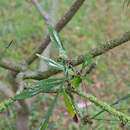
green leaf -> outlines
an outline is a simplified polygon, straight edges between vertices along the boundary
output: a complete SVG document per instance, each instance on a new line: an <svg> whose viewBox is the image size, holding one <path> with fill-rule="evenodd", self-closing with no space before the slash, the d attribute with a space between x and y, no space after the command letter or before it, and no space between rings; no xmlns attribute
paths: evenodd
<svg viewBox="0 0 130 130"><path fill-rule="evenodd" d="M70 115L70 116L74 117L75 113L76 114L74 106L70 97L65 91L65 89L63 92L65 105L67 110Z"/></svg>
<svg viewBox="0 0 130 130"><path fill-rule="evenodd" d="M41 58L49 65L60 70L64 70L64 66L58 63L51 59L44 57L41 55L37 54L37 56Z"/></svg>
<svg viewBox="0 0 130 130"><path fill-rule="evenodd" d="M90 55L88 54L85 58L84 63L83 61L82 68L83 68L91 64L92 64L93 60L92 55Z"/></svg>
<svg viewBox="0 0 130 130"><path fill-rule="evenodd" d="M48 28L50 36L51 41L54 43L59 50L59 53L60 57L64 58L65 60L67 57L66 52L64 48L59 35L52 26L49 26Z"/></svg>
<svg viewBox="0 0 130 130"><path fill-rule="evenodd" d="M80 83L82 82L82 78L79 76L74 77L71 81L72 86L76 87L75 88L79 87Z"/></svg>
<svg viewBox="0 0 130 130"><path fill-rule="evenodd" d="M53 88L58 86L59 85L63 82L63 79L45 79L47 80L42 80L40 81L32 87L28 88L27 89L22 91L21 93L16 95L15 98L17 100L22 100L28 98L30 98L40 93L44 92L48 92L53 89Z"/></svg>
<svg viewBox="0 0 130 130"><path fill-rule="evenodd" d="M52 102L51 106L49 108L47 113L45 117L45 121L41 124L40 130L46 130L48 126L49 119L53 112L55 105L56 105L59 94L58 92L57 94Z"/></svg>
<svg viewBox="0 0 130 130"><path fill-rule="evenodd" d="M4 111L15 102L15 100L11 98L7 100L6 100L1 103L0 104L0 112L3 112Z"/></svg>

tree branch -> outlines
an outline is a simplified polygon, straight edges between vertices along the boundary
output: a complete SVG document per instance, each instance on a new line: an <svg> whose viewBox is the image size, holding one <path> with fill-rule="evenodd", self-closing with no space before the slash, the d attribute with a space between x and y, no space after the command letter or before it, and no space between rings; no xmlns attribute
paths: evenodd
<svg viewBox="0 0 130 130"><path fill-rule="evenodd" d="M119 120L123 123L128 123L126 122L130 121L130 117L123 113L119 111L117 111L117 110L106 103L98 99L94 96L90 94L81 93L81 92L74 91L75 94L79 95L79 96L84 98L90 101L96 105L97 106L98 106L103 109L103 110L108 112L114 116L118 118L119 118Z"/></svg>
<svg viewBox="0 0 130 130"><path fill-rule="evenodd" d="M22 66L18 65L15 63L5 60L0 60L0 67L4 68L5 69L10 70L16 72L20 72L22 69L23 71Z"/></svg>
<svg viewBox="0 0 130 130"><path fill-rule="evenodd" d="M55 27L55 30L58 32L60 32L65 26L73 17L79 9L84 2L86 0L76 0L72 5L70 8L65 14L57 23ZM49 35L47 35L43 42L36 50L26 61L27 64L29 65L37 58L36 53L41 54L45 49L48 45L50 41L50 39Z"/></svg>
<svg viewBox="0 0 130 130"><path fill-rule="evenodd" d="M15 95L11 89L6 85L2 82L0 82L0 92L2 92L5 96L9 98L9 97L13 97Z"/></svg>
<svg viewBox="0 0 130 130"><path fill-rule="evenodd" d="M126 42L130 41L130 32L127 32L117 38L114 39L106 42L107 43L102 44L98 47L89 51L86 55L82 55L78 56L79 57L75 60L72 60L73 67L74 66L78 65L82 63L83 63L86 56L88 55L92 55L93 58L97 56L101 55L114 48L121 45L122 44L126 43ZM35 71L31 72L33 71L29 72L30 71L23 73L23 79L33 79L38 80L45 79L56 74L61 72L62 71L51 69L50 70L43 72L37 72L39 71L33 72Z"/></svg>
<svg viewBox="0 0 130 130"><path fill-rule="evenodd" d="M43 18L46 24L49 24L50 19L48 13L47 15L47 11L46 13L38 2L37 0L32 0L32 2L41 15Z"/></svg>

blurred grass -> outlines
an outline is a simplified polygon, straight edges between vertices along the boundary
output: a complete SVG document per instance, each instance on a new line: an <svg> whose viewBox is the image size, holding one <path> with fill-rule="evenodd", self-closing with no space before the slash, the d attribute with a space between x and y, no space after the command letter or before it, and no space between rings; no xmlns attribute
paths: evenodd
<svg viewBox="0 0 130 130"><path fill-rule="evenodd" d="M82 54L88 51L89 49L99 45L107 40L114 38L120 34L129 30L130 17L129 6L127 8L123 8L123 0L97 0L90 0L85 2L83 6L73 19L66 27L61 33L62 38L65 46L70 57L73 57L79 54ZM25 0L0 0L0 52L4 49L7 44L12 40L16 41L12 46L7 52L5 56L7 58L12 59L18 62L24 59L35 50L36 47L41 43L45 36L46 30L45 24L37 11L33 5L29 1ZM97 65L96 71L95 71L89 76L94 80L94 84L90 86L87 86L86 91L88 90L103 100L111 103L115 99L129 93L130 81L130 44L126 44L119 47L96 59ZM62 130L72 130L79 129L83 130L90 129L93 127L97 130L119 130L121 129L118 122L114 123L105 122L101 121L96 121L93 126L85 126L85 128L81 128L76 124L73 123L72 119L68 119L69 117L64 115L61 111L65 112L64 108L60 106L56 112L58 116L54 116L51 121L52 127L49 129L57 129L62 128ZM45 106L45 112L50 99L46 96L39 96L36 102L32 107L32 112L30 118L30 127L34 129L38 126L43 116L43 106ZM59 10L56 19L58 20L64 13L69 7L72 2L71 0L61 0L58 9ZM2 120L0 122L0 129L12 130L8 126L6 121ZM3 80L6 76L6 72L0 68L0 79ZM120 105L124 108L128 109L124 112L129 113L128 108L129 102L126 101ZM42 4L47 10L50 1L40 0ZM96 110L100 110L92 106L89 110L89 114L94 114ZM109 117L109 113L101 115L102 118ZM45 101L48 100L48 102L42 103L39 101ZM12 122L13 119L7 121ZM62 105L61 101L59 104ZM57 119L57 122L54 120ZM127 128L130 129L130 127Z"/></svg>

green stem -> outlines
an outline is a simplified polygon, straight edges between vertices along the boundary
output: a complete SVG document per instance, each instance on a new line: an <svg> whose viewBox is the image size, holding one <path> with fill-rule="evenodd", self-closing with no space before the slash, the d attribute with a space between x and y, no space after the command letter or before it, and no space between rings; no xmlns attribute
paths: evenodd
<svg viewBox="0 0 130 130"><path fill-rule="evenodd" d="M127 95L119 99L110 105L113 106L114 106L120 103L121 101L126 100L129 98L130 98L130 94L127 94ZM101 111L94 115L92 118L93 119L98 116L104 112L106 111L102 110Z"/></svg>
<svg viewBox="0 0 130 130"><path fill-rule="evenodd" d="M101 101L94 96L90 94L86 94L81 92L74 91L74 93L75 93L81 97L82 97L86 99L87 99L93 103L97 106L98 106L103 109L103 110L108 112L114 116L119 118L123 123L128 123L126 122L130 121L130 117L119 111L118 111L106 103L102 101Z"/></svg>

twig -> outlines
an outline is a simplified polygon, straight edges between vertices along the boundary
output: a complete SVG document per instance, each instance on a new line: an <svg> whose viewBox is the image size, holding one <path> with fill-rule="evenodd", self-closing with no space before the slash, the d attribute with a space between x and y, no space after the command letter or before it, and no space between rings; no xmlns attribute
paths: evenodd
<svg viewBox="0 0 130 130"><path fill-rule="evenodd" d="M86 55L82 55L78 56L79 57L75 60L72 60L73 67L74 66L78 65L82 63L83 63L86 56L88 55L92 55L93 59L94 58L107 52L112 49L125 43L129 41L130 41L130 31L128 32L127 32L120 36L112 40L108 41L105 43L100 45L100 47L98 47L89 51ZM31 72L29 71L24 73L23 75L23 79L33 79L38 80L45 79L56 74L62 72L59 70L50 69L50 70L44 72L40 72L36 71L37 72L31 71Z"/></svg>
<svg viewBox="0 0 130 130"><path fill-rule="evenodd" d="M130 98L130 94L127 94L127 95L119 99L110 105L113 106L119 104L119 102L120 102L129 98ZM92 117L92 119L93 119L98 116L104 112L106 111L103 110L99 112Z"/></svg>
<svg viewBox="0 0 130 130"><path fill-rule="evenodd" d="M130 121L130 117L119 111L117 111L117 110L106 103L98 99L94 96L90 94L81 93L81 92L74 91L74 93L75 93L81 97L82 97L90 101L96 105L97 106L98 106L105 111L109 112L109 113L118 118L119 118L120 121L125 124L126 123L129 121Z"/></svg>
<svg viewBox="0 0 130 130"><path fill-rule="evenodd" d="M57 23L55 27L55 30L58 32L60 32L66 25L73 17L79 9L84 2L86 0L76 0L72 5L70 8L65 14ZM28 58L26 61L26 62L29 66L33 61L36 61L34 60L38 57L36 55L37 53L40 54L45 50L48 45L50 41L50 39L49 35L47 35L43 42L36 50L33 54L29 57Z"/></svg>
<svg viewBox="0 0 130 130"><path fill-rule="evenodd" d="M23 67L19 65L10 61L4 60L6 59L2 60L1 58L0 63L0 67L4 68L5 69L10 70L15 72L19 72L24 69L21 68Z"/></svg>
<svg viewBox="0 0 130 130"><path fill-rule="evenodd" d="M42 16L44 20L47 25L49 24L50 20L49 16L47 12L46 13L44 9L43 11L43 9L40 4L39 4L37 0L32 0L32 2L41 15Z"/></svg>
<svg viewBox="0 0 130 130"><path fill-rule="evenodd" d="M96 67L96 63L94 63L90 64L84 71L86 72L82 75L85 76L90 73L91 73L94 68Z"/></svg>

